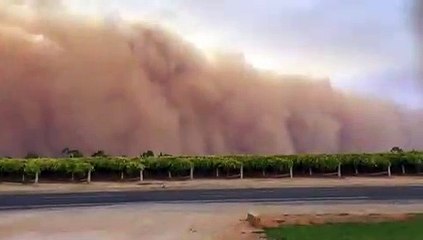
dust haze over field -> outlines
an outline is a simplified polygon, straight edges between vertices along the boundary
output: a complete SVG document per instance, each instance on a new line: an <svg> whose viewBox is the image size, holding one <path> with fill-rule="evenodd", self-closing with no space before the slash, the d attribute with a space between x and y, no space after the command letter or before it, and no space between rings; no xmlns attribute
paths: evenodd
<svg viewBox="0 0 423 240"><path fill-rule="evenodd" d="M23 1L1 1L0 6L0 154L21 156L30 151L46 155L55 155L65 147L77 148L88 154L100 149L112 154L136 155L148 149L176 154L271 153L385 151L394 146L409 148L423 148L423 113L406 110L389 103L345 94L332 88L329 81L315 81L300 77L282 76L256 70L245 62L242 57L223 54L207 56L177 36L146 23L132 24L120 21L109 21L71 16L55 1L36 1L32 6L16 4Z"/></svg>

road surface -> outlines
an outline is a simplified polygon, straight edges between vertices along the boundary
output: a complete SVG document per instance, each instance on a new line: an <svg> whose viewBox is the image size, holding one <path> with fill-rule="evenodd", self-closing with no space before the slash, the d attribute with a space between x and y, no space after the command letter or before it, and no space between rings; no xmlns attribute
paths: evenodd
<svg viewBox="0 0 423 240"><path fill-rule="evenodd" d="M209 190L174 190L152 191L102 192L66 193L32 194L0 195L0 210L17 210L47 208L76 207L93 206L102 206L132 203L176 203L180 204L187 203L276 203L303 202L327 202L338 201L347 202L352 201L396 201L400 202L409 201L423 201L423 186L412 186L390 187L329 187L307 188L241 189Z"/></svg>

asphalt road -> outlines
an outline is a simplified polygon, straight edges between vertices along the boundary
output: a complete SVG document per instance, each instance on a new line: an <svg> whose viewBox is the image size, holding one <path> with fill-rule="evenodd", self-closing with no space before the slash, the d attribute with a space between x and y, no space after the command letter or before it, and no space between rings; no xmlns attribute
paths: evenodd
<svg viewBox="0 0 423 240"><path fill-rule="evenodd" d="M400 202L409 201L419 201L423 200L423 186L408 186L406 187L335 187L301 188L260 189L202 190L179 190L147 191L109 192L71 193L12 195L0 195L0 211L9 210L17 210L47 208L78 207L91 206L101 206L132 203L176 203L180 204L191 203L288 203L326 202L329 203L336 201L348 202L351 201L362 201L366 202L379 201L396 201Z"/></svg>

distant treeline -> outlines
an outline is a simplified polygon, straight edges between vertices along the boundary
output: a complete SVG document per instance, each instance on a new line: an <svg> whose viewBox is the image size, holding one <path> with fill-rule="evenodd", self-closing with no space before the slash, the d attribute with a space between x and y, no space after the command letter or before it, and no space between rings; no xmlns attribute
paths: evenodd
<svg viewBox="0 0 423 240"><path fill-rule="evenodd" d="M419 175L423 167L423 152L414 151L405 152L398 148L393 148L390 152L384 153L342 154L314 154L265 156L255 155L209 156L172 156L165 154L154 155L152 151L145 152L136 158L107 156L102 150L89 157L83 157L80 153L67 149L65 158L39 158L35 156L30 156L26 159L0 158L0 181L20 181L24 182L55 181L87 181L96 180L100 181L115 180L125 181L151 179L183 179L206 178L285 177L305 176L322 177L335 177L363 175Z"/></svg>

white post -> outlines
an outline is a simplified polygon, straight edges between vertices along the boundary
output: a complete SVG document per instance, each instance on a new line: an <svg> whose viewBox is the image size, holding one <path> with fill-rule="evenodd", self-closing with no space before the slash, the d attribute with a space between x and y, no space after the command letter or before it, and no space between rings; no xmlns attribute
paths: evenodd
<svg viewBox="0 0 423 240"><path fill-rule="evenodd" d="M359 175L359 172L357 166L355 166L355 175Z"/></svg>
<svg viewBox="0 0 423 240"><path fill-rule="evenodd" d="M121 171L121 174L120 179L123 180L124 178L124 171Z"/></svg>
<svg viewBox="0 0 423 240"><path fill-rule="evenodd" d="M73 182L75 180L74 176L74 172L72 172L71 175L71 181Z"/></svg>
<svg viewBox="0 0 423 240"><path fill-rule="evenodd" d="M38 184L39 180L39 175L38 170L35 174L35 182L34 180L35 184Z"/></svg>
<svg viewBox="0 0 423 240"><path fill-rule="evenodd" d="M402 174L405 175L406 173L405 166L403 165L401 165L402 170Z"/></svg>
<svg viewBox="0 0 423 240"><path fill-rule="evenodd" d="M87 183L91 183L91 170L88 171L87 179Z"/></svg>
<svg viewBox="0 0 423 240"><path fill-rule="evenodd" d="M262 176L265 177L266 176L266 172L264 168L262 171Z"/></svg>
<svg viewBox="0 0 423 240"><path fill-rule="evenodd" d="M309 175L312 176L312 168L310 166L309 171Z"/></svg>
<svg viewBox="0 0 423 240"><path fill-rule="evenodd" d="M168 171L168 178L171 179L172 177L171 171Z"/></svg>
<svg viewBox="0 0 423 240"><path fill-rule="evenodd" d="M388 176L391 177L391 164L389 164L388 167Z"/></svg>
<svg viewBox="0 0 423 240"><path fill-rule="evenodd" d="M240 178L243 179L244 171L243 172L244 168L243 170L243 165L241 165L240 170Z"/></svg>
<svg viewBox="0 0 423 240"><path fill-rule="evenodd" d="M293 168L294 167L290 166L290 177L292 180L293 176Z"/></svg>
<svg viewBox="0 0 423 240"><path fill-rule="evenodd" d="M339 163L338 168L338 177L341 178L342 177L341 168L341 163Z"/></svg>
<svg viewBox="0 0 423 240"><path fill-rule="evenodd" d="M22 176L22 181L24 184L25 180L25 173L23 173Z"/></svg>
<svg viewBox="0 0 423 240"><path fill-rule="evenodd" d="M219 168L216 168L216 177L219 177Z"/></svg>
<svg viewBox="0 0 423 240"><path fill-rule="evenodd" d="M191 165L190 172L190 179L193 180L194 178L194 167L195 166Z"/></svg>
<svg viewBox="0 0 423 240"><path fill-rule="evenodd" d="M143 171L145 170L140 170L140 181L144 181Z"/></svg>

